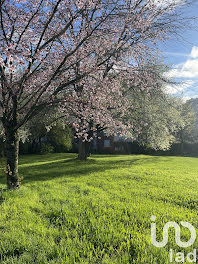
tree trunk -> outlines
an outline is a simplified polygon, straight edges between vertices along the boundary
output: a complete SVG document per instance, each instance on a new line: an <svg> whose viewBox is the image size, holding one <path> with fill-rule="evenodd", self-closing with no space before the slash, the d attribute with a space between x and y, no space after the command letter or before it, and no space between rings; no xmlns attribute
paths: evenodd
<svg viewBox="0 0 198 264"><path fill-rule="evenodd" d="M180 153L183 157L184 153L184 144L183 140L180 144Z"/></svg>
<svg viewBox="0 0 198 264"><path fill-rule="evenodd" d="M78 159L81 160L87 160L87 159L90 155L90 142L86 141L84 141L84 143L82 138L79 139L78 154Z"/></svg>
<svg viewBox="0 0 198 264"><path fill-rule="evenodd" d="M6 141L6 152L7 166L6 170L7 178L7 185L8 189L15 189L20 187L18 171L18 164L19 144L19 137L18 132L14 130L11 128L7 128L5 129Z"/></svg>
<svg viewBox="0 0 198 264"><path fill-rule="evenodd" d="M183 157L184 153L184 143L183 134L183 130L181 130L180 133L180 153Z"/></svg>

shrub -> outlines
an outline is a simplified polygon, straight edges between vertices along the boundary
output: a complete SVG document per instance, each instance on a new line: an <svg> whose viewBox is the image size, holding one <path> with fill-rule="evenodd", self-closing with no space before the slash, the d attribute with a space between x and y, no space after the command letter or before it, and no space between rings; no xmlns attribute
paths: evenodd
<svg viewBox="0 0 198 264"><path fill-rule="evenodd" d="M45 154L54 152L54 148L51 144L47 143L42 143L41 145L40 152L41 154Z"/></svg>

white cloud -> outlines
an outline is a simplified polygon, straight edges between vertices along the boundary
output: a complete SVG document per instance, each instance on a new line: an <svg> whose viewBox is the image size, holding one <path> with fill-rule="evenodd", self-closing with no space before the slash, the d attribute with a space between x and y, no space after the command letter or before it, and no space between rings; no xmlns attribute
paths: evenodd
<svg viewBox="0 0 198 264"><path fill-rule="evenodd" d="M181 93L182 92L188 88L194 85L196 83L192 80L188 80L188 81L178 84L170 84L166 85L165 89L166 93L171 94Z"/></svg>
<svg viewBox="0 0 198 264"><path fill-rule="evenodd" d="M198 77L198 59L193 59L195 60L187 60L187 61L183 66L182 70L186 75L186 77L193 78L194 78Z"/></svg>
<svg viewBox="0 0 198 264"><path fill-rule="evenodd" d="M167 77L172 78L198 78L198 59L189 59L184 63L176 65L174 69L170 70L166 75Z"/></svg>
<svg viewBox="0 0 198 264"><path fill-rule="evenodd" d="M166 8L168 6L172 6L172 8L175 8L184 4L185 2L185 0L153 0L153 3L158 7L162 8Z"/></svg>
<svg viewBox="0 0 198 264"><path fill-rule="evenodd" d="M190 56L195 59L196 58L198 58L198 47L196 46L194 46L191 51L191 52Z"/></svg>
<svg viewBox="0 0 198 264"><path fill-rule="evenodd" d="M166 77L173 80L177 80L182 83L175 85L167 85L165 91L170 94L175 94L182 93L185 98L187 99L194 96L198 97L198 46L193 46L191 52L187 57L186 61L182 63L175 65L174 68L169 71L169 72L165 73L165 77Z"/></svg>

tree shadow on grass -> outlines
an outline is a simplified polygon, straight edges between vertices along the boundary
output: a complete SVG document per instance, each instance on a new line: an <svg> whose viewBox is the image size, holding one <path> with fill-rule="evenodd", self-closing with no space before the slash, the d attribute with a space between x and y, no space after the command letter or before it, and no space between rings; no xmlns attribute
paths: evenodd
<svg viewBox="0 0 198 264"><path fill-rule="evenodd" d="M51 159L45 161L45 156L43 161L38 161L34 163L26 163L19 166L19 170L20 176L24 178L22 184L24 184L32 182L54 180L52 179L64 177L68 179L69 178L75 178L91 174L95 174L103 172L107 170L123 168L129 168L134 165L143 165L146 163L154 163L158 161L161 157L145 157L143 156L139 157L130 155L128 159L125 155L125 159L119 159L119 156L97 155L98 156L93 156L86 161L80 161L75 158L71 158L69 155L68 158L62 158L53 160ZM5 184L5 176L0 178L0 183ZM164 160L168 162L170 160ZM109 159L104 159L108 157Z"/></svg>
<svg viewBox="0 0 198 264"><path fill-rule="evenodd" d="M51 179L64 177L69 178L76 178L94 173L102 172L107 170L114 169L118 163L121 164L121 162L120 161L114 162L109 161L103 162L102 161L98 162L95 160L90 159L90 160L85 162L74 159L74 160L61 161L56 163L40 165L38 166L32 166L25 168L21 168L20 173L20 175L24 177L23 184L36 181L46 181ZM122 162L122 167L124 167L124 165ZM137 160L133 160L134 163Z"/></svg>
<svg viewBox="0 0 198 264"><path fill-rule="evenodd" d="M4 193L7 192L7 189L3 188L0 188L0 205L4 202L5 198L4 197Z"/></svg>

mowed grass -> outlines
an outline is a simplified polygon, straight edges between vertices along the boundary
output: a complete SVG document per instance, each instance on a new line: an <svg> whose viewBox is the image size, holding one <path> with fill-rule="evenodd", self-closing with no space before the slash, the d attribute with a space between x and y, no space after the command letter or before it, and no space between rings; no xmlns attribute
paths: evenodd
<svg viewBox="0 0 198 264"><path fill-rule="evenodd" d="M124 264L128 263L163 264L169 263L169 249L173 248L174 252L181 251L187 253L198 247L198 240L189 248L182 249L176 246L173 229L169 234L169 243L163 248L156 248L151 243L150 232L151 216L156 215L158 240L162 240L162 228L167 221L186 221L192 224L197 230L198 224L198 158L173 157L131 156L93 156L86 162L77 161L75 154L50 154L39 156L20 156L20 176L24 177L21 189L17 191L5 191L5 177L1 172L0 188L0 263L17 264L35 263L68 264L79 263ZM188 241L190 234L187 228L182 228L182 241ZM186 259L184 263L188 263Z"/></svg>

